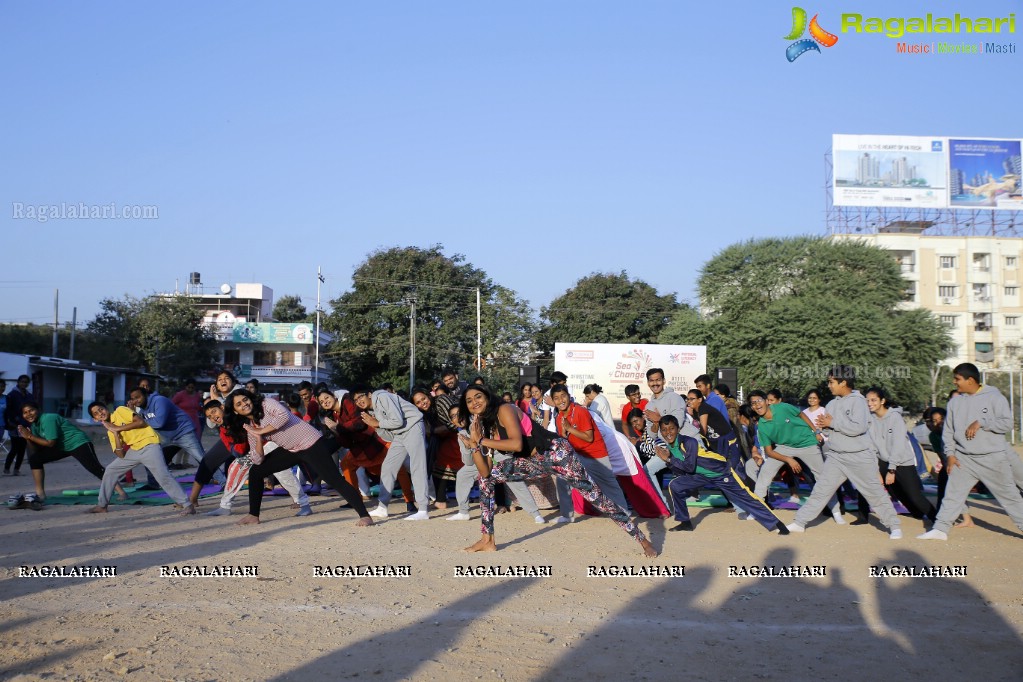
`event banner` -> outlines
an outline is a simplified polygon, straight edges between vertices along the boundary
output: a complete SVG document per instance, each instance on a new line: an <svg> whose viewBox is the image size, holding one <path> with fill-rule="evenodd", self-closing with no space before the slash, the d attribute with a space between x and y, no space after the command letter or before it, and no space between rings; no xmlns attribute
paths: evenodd
<svg viewBox="0 0 1023 682"><path fill-rule="evenodd" d="M837 135L833 135L833 205L838 206L864 206L918 208L944 208L947 200L946 159L946 140L942 138L866 135Z"/></svg>
<svg viewBox="0 0 1023 682"><path fill-rule="evenodd" d="M313 326L302 323L267 323L235 322L232 329L232 341L239 343L269 343L292 344L313 344Z"/></svg>
<svg viewBox="0 0 1023 682"><path fill-rule="evenodd" d="M616 419L620 417L622 406L627 402L624 391L625 385L638 384L644 397L651 396L646 381L646 371L651 368L662 368L665 374L666 384L682 395L694 386L694 378L706 372L706 346L642 344L603 344L555 343L555 369L568 375L568 385L572 395L579 402L583 402L583 387L594 383L600 385L611 406Z"/></svg>
<svg viewBox="0 0 1023 682"><path fill-rule="evenodd" d="M835 134L833 138L833 206L898 207L916 209L934 208L1004 210L1023 210L1023 193L1021 189L1021 140Z"/></svg>
<svg viewBox="0 0 1023 682"><path fill-rule="evenodd" d="M1021 142L1017 140L949 139L949 207L968 209L1003 209L1018 210L1023 209L1023 198L1020 181L1021 167Z"/></svg>

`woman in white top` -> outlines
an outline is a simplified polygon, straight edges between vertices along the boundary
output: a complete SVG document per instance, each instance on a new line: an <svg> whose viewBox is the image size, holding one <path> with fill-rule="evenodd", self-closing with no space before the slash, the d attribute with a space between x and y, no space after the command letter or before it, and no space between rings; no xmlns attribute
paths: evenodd
<svg viewBox="0 0 1023 682"><path fill-rule="evenodd" d="M818 417L828 414L822 403L820 394L816 389L812 389L806 394L805 401L808 407L801 411L809 418L811 424L816 424Z"/></svg>
<svg viewBox="0 0 1023 682"><path fill-rule="evenodd" d="M584 395L587 407L589 411L599 416L605 424L614 428L614 419L608 399L602 394L602 387L594 383L584 387Z"/></svg>

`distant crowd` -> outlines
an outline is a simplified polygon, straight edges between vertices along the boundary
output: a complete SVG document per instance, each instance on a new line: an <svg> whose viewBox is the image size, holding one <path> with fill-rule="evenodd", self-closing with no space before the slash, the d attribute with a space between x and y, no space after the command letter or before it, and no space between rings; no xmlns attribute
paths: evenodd
<svg viewBox="0 0 1023 682"><path fill-rule="evenodd" d="M900 408L882 386L871 386L861 393L852 367L837 364L829 373L827 387L832 399L825 405L818 390L807 393L804 409L784 402L779 391L751 391L741 405L727 388L702 374L684 396L674 392L658 367L648 370L646 392L633 383L624 389L628 401L616 416L598 384L587 384L579 401L570 393L565 373L554 371L545 385L521 384L517 394L495 394L480 377L466 384L453 370L403 396L389 386L340 388L304 382L284 398L264 396L257 381L240 384L230 370L220 371L205 393L189 380L171 399L153 392L145 379L130 390L126 404L113 409L102 401L88 405L88 414L106 429L114 459L104 468L89 437L63 416L42 411L29 392L30 378L23 375L5 398L3 416L11 440L3 475L19 475L26 452L36 492L13 496L8 506L41 508L46 502L45 464L70 456L101 481L95 513L105 513L112 498L127 499L126 488L163 489L183 515L196 515L203 491L219 485L220 499L207 516L230 516L234 499L248 482L248 511L237 524L258 524L264 495L281 487L298 516L313 514L309 498L332 488L357 515L356 526L370 526L399 512L406 521L469 520L478 509L482 535L467 551L496 551L494 515L520 507L538 523L570 523L580 514L605 515L636 540L647 557L658 553L635 522L635 516L675 520L669 531L694 531L689 503L705 491L721 493L740 521L755 521L771 533L802 533L820 517L845 525L849 500L857 500L852 525L869 524L871 510L893 540L903 536L893 498L931 527L918 538L945 540L954 525L972 525L966 498L978 484L995 497L1019 529L1023 530L1023 463L1005 440L1013 421L1008 402L996 388L982 384L978 368L966 362L953 369L956 390L946 409L930 408L925 414L931 445L940 460L935 502L925 496L911 438ZM184 490L169 471L196 468L191 489ZM219 436L208 451L202 444L204 428ZM781 507L797 510L788 525L776 514ZM147 482L134 482L133 470L141 464L147 471ZM771 497L771 484L780 479L788 493ZM391 500L398 485L404 506L396 510ZM555 507L553 520L542 512Z"/></svg>

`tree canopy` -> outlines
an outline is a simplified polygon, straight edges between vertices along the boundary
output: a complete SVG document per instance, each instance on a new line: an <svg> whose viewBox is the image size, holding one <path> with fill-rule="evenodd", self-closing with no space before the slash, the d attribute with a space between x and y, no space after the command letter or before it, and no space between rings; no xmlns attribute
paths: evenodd
<svg viewBox="0 0 1023 682"><path fill-rule="evenodd" d="M652 286L640 279L631 279L624 270L618 273L593 273L579 280L574 286L541 310L541 315L545 322L538 339L541 350L550 353L556 342L585 343L656 343L660 332L675 314L688 310L688 306L679 303L674 293L662 295Z"/></svg>
<svg viewBox="0 0 1023 682"><path fill-rule="evenodd" d="M145 368L149 371L180 378L196 375L211 367L216 357L216 341L212 331L202 324L203 311L184 295L142 298L127 295L122 299L103 299L100 303L101 312L86 326L89 331L112 339L117 343L118 351L117 362L108 362L125 366Z"/></svg>
<svg viewBox="0 0 1023 682"><path fill-rule="evenodd" d="M699 282L703 315L682 310L660 334L661 343L706 343L709 367L736 367L745 390L778 388L791 397L800 397L811 388L824 388L828 367L839 362L857 367L859 387L881 384L905 405L921 406L931 398L931 368L951 352L951 340L947 331L929 310L901 308L906 285L893 258L886 251L863 243L808 237L754 240L728 247L703 266Z"/></svg>
<svg viewBox="0 0 1023 682"><path fill-rule="evenodd" d="M389 380L397 387L407 386L409 377L411 311L415 306L416 336L416 381L425 382L437 377L444 368L451 367L464 376L478 371L472 366L476 357L476 289L481 293L482 356L494 358L482 374L497 387L511 387L517 377L516 365L524 362L531 351L535 328L528 305L510 290L493 283L483 271L468 263L461 254L446 256L440 244L427 248L397 247L372 253L354 272L352 289L331 302L332 312L323 320L324 328L338 336L329 349L338 381L346 385L365 381L375 386Z"/></svg>
<svg viewBox="0 0 1023 682"><path fill-rule="evenodd" d="M301 297L297 295L285 295L278 298L274 304L272 311L272 316L277 322L286 323L292 323L310 321L310 316L305 306L301 301Z"/></svg>

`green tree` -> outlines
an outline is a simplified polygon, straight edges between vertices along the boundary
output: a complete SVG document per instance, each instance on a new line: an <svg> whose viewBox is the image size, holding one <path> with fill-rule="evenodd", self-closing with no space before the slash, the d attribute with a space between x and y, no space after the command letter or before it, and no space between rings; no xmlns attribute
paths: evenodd
<svg viewBox="0 0 1023 682"><path fill-rule="evenodd" d="M301 301L301 297L297 295L284 295L277 299L273 307L272 316L277 322L286 323L305 322L310 320L310 316L305 306Z"/></svg>
<svg viewBox="0 0 1023 682"><path fill-rule="evenodd" d="M691 309L678 301L674 293L662 295L653 287L642 280L630 278L624 270L618 273L593 273L579 280L574 286L541 310L541 316L545 322L537 338L542 352L551 353L556 342L580 343L656 343L660 332L675 314L683 314Z"/></svg>
<svg viewBox="0 0 1023 682"><path fill-rule="evenodd" d="M142 299L126 295L122 300L105 299L100 302L100 313L86 328L91 332L113 340L119 349L119 364L130 367L139 367L165 375L182 378L200 373L212 365L216 356L216 340L212 331L202 323L203 312L186 296L153 297Z"/></svg>
<svg viewBox="0 0 1023 682"><path fill-rule="evenodd" d="M881 384L907 406L918 407L930 401L933 366L951 352L951 340L945 328L928 310L899 308L906 288L897 265L887 251L859 242L834 241L810 237L750 241L728 247L703 266L699 282L703 316L687 311L678 312L659 336L660 343L707 344L709 367L738 367L740 383L748 390L778 388L791 397L800 397L811 388L823 388L828 367L839 362L859 368L859 387Z"/></svg>
<svg viewBox="0 0 1023 682"><path fill-rule="evenodd" d="M442 369L450 366L464 376L476 372L473 365L476 355L476 289L480 291L481 302L482 354L495 360L483 373L495 388L509 388L517 377L516 364L523 364L532 352L535 327L527 304L510 290L493 283L483 271L466 262L463 255L445 256L441 244L427 248L397 247L372 253L354 272L352 289L331 302L332 312L323 319L324 328L337 336L329 350L335 369L335 379L346 386L363 381L375 386L389 380L398 388L407 387L409 376L411 311L415 307L416 335L416 378L421 384L437 377Z"/></svg>

